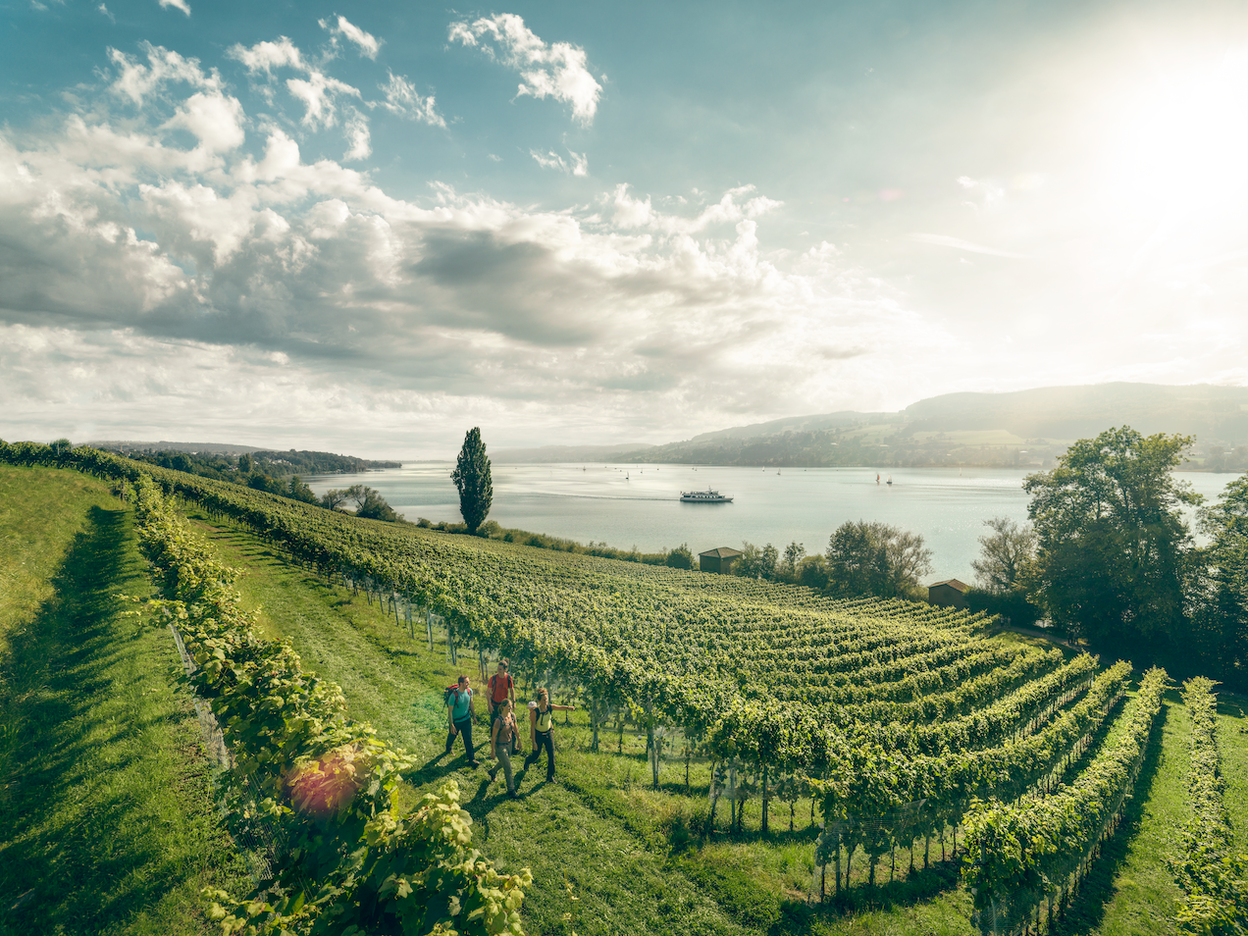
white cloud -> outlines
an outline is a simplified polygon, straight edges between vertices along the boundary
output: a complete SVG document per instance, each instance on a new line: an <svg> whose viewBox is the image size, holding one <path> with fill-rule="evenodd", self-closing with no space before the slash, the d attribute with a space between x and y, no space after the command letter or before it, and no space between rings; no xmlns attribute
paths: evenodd
<svg viewBox="0 0 1248 936"><path fill-rule="evenodd" d="M218 91L197 92L178 106L175 116L166 123L166 127L181 127L192 133L199 141L198 149L206 153L220 153L235 149L244 143L243 110L239 101Z"/></svg>
<svg viewBox="0 0 1248 936"><path fill-rule="evenodd" d="M569 169L562 157L551 150L544 154L531 149L530 154L535 161L543 168L550 169L554 169L565 172Z"/></svg>
<svg viewBox="0 0 1248 936"><path fill-rule="evenodd" d="M137 105L142 105L147 97L167 83L183 82L200 89L217 90L221 89L221 80L215 68L206 73L201 68L198 59L186 59L178 53L143 41L140 45L147 57L147 65L116 49L108 48L109 59L119 68L119 74L109 87L115 94L127 96Z"/></svg>
<svg viewBox="0 0 1248 936"><path fill-rule="evenodd" d="M344 161L354 161L366 159L371 155L371 136L367 117L352 107L345 122L345 131L349 144L349 149L343 157Z"/></svg>
<svg viewBox="0 0 1248 936"><path fill-rule="evenodd" d="M106 4L101 2L98 6L97 9L100 13L106 17L115 25L117 20L112 12L108 10Z"/></svg>
<svg viewBox="0 0 1248 936"><path fill-rule="evenodd" d="M158 142L165 125L122 133L78 117L39 149L20 150L0 137L0 225L23 247L21 254L0 258L0 311L11 324L61 322L65 327L130 329L145 341L167 339L242 347L288 356L291 369L315 384L314 370L351 382L385 376L398 393L479 396L487 373L490 393L544 413L545 400L573 388L634 420L636 407L623 405L630 393L672 401L677 393L693 410L719 406L736 391L708 395L707 385L761 387L763 362L792 359L799 316L782 313L795 302L823 317L818 360L808 372L793 364L796 385L820 375L842 350L879 348L859 326L843 335L820 277L835 283L835 273L785 272L764 256L753 214L772 204L747 188L726 193L719 202L672 214L650 208L651 199L629 199L639 217L536 211L436 185L425 206L395 198L332 160L304 161L296 142L269 126L262 157L202 169L191 150ZM225 137L248 129L227 99L194 90L177 107L175 121L204 143L219 124ZM564 171L574 172L576 162L554 155ZM873 301L861 285L856 308ZM881 326L895 319L886 311L875 317Z"/></svg>
<svg viewBox="0 0 1248 936"><path fill-rule="evenodd" d="M588 71L586 52L566 42L546 43L525 26L522 18L515 14L498 14L492 17L483 17L471 22L464 20L451 23L448 38L464 45L478 47L520 73L522 80L517 92L518 96L530 95L542 99L548 96L571 105L574 118L583 124L592 123L603 88ZM488 38L498 47L498 51L481 41Z"/></svg>
<svg viewBox="0 0 1248 936"><path fill-rule="evenodd" d="M188 18L191 14L191 9L187 0L158 0L162 9L172 7L182 11Z"/></svg>
<svg viewBox="0 0 1248 936"><path fill-rule="evenodd" d="M361 54L371 60L375 60L380 48L381 42L372 35L351 23L344 16L339 15L335 23L323 19L318 21L320 26L334 35L336 41L339 35L357 46Z"/></svg>
<svg viewBox="0 0 1248 936"><path fill-rule="evenodd" d="M909 238L915 241L962 250L975 253L1018 259L1031 259L1028 255L977 244L954 237L944 235L921 233L912 233Z"/></svg>
<svg viewBox="0 0 1248 936"><path fill-rule="evenodd" d="M262 412L291 412L289 428L364 413L430 413L430 419L475 419L486 412L515 427L583 420L646 439L674 411L691 426L737 414L855 405L843 387L883 386L901 398L949 360L927 350L956 351L943 329L906 308L905 297L860 270L845 253L827 244L798 255L770 249L762 219L781 204L748 186L672 199L616 187L587 205L540 210L433 183L422 197L401 197L343 163L366 157L372 141L360 93L323 75L285 39L229 51L249 73L286 85L301 101L306 126L341 122L347 139L344 159L322 158L275 120L252 122L213 72L156 46L134 59L116 53L113 91L124 100L151 104L114 121L108 99L87 104L60 124L36 131L0 131L0 300L0 396L46 423L64 409L109 420L109 401L134 400L133 419L174 412L187 424L235 426ZM30 352L40 362L65 354L84 375L73 387L25 382L5 341L43 336L54 350ZM435 112L404 77L391 75L386 109ZM531 157L559 172L588 175L586 153L537 150ZM186 394L165 376L196 367ZM238 381L248 392L213 395L206 387Z"/></svg>
<svg viewBox="0 0 1248 936"><path fill-rule="evenodd" d="M444 118L436 112L434 95L422 97L404 76L400 76L388 71L389 79L385 85L378 85L386 100L379 104L390 112L403 117L436 126L445 127L446 123Z"/></svg>
<svg viewBox="0 0 1248 936"><path fill-rule="evenodd" d="M305 112L302 122L312 128L333 126L337 120L337 112L336 97L340 95L352 96L358 99L361 95L358 89L315 70L310 70L307 79L288 79L285 84L289 92L304 104Z"/></svg>
<svg viewBox="0 0 1248 936"><path fill-rule="evenodd" d="M251 74L262 71L269 75L274 68L289 66L303 71L307 70L302 54L289 38L281 35L276 42L262 41L248 48L238 43L227 50L226 55L241 62Z"/></svg>
<svg viewBox="0 0 1248 936"><path fill-rule="evenodd" d="M542 168L555 170L581 177L588 176L588 169L587 154L578 154L573 151L569 150L570 162L553 151L542 153L532 149L529 154Z"/></svg>
<svg viewBox="0 0 1248 936"><path fill-rule="evenodd" d="M289 78L284 82L288 92L304 105L303 124L313 130L334 126L338 119L338 98L343 96L363 99L359 89L326 74L310 64L289 38L282 36L276 42L262 41L248 48L238 43L227 50L227 56L241 62L252 75L263 72L266 77L271 77L273 69L287 67L302 72L307 78Z"/></svg>
<svg viewBox="0 0 1248 936"><path fill-rule="evenodd" d="M754 191L754 186L748 185L732 189L723 195L719 202L706 207L692 218L673 214L665 214L654 209L648 196L643 202L628 195L628 184L618 184L608 198L614 223L623 229L652 228L669 233L698 233L714 225L740 222L745 219L753 219L776 209L784 203L762 196L755 196L746 200L744 204L738 204L737 199Z"/></svg>

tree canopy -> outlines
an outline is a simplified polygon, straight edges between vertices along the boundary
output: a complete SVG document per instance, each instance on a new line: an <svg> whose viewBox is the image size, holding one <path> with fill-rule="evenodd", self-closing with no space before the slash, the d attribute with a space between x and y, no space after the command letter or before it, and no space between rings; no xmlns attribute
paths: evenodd
<svg viewBox="0 0 1248 936"><path fill-rule="evenodd" d="M488 516L492 500L492 484L490 463L479 427L475 427L467 432L454 470L450 476L459 490L461 515L470 533L475 533Z"/></svg>
<svg viewBox="0 0 1248 936"><path fill-rule="evenodd" d="M1060 458L1055 469L1027 476L1023 488L1031 497L1029 512L1037 538L1034 584L1039 600L1055 624L1101 648L1126 656L1143 651L1143 657L1154 658L1166 652L1166 645L1182 630L1185 576L1191 540L1180 510L1185 505L1198 505L1201 497L1172 475L1193 440L1188 436L1160 434L1146 437L1126 426L1107 430L1095 438L1076 441Z"/></svg>
<svg viewBox="0 0 1248 936"><path fill-rule="evenodd" d="M916 597L920 588L920 576L930 573L932 551L925 547L922 536L878 521L847 521L832 533L825 556L830 591L846 596L871 595L882 597Z"/></svg>
<svg viewBox="0 0 1248 936"><path fill-rule="evenodd" d="M1014 590L1020 586L1024 574L1029 568L1034 558L1037 538L1034 530L1028 525L1021 525L1009 517L995 517L983 522L992 531L980 537L981 553L971 564L977 575L977 585L985 591L1000 595Z"/></svg>
<svg viewBox="0 0 1248 936"><path fill-rule="evenodd" d="M1237 688L1248 686L1248 474L1229 483L1217 503L1201 510L1200 529L1211 540L1202 553L1201 573L1190 588L1191 630L1185 648L1190 670L1208 675Z"/></svg>
<svg viewBox="0 0 1248 936"><path fill-rule="evenodd" d="M399 516L384 499L380 493L372 488L359 483L350 486L343 492L347 498L356 504L356 516L366 518L392 522L399 520Z"/></svg>

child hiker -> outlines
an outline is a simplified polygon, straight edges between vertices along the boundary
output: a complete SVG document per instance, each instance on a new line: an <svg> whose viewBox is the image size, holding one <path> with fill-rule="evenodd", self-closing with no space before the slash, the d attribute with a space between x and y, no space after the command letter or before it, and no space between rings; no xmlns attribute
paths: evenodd
<svg viewBox="0 0 1248 936"><path fill-rule="evenodd" d="M547 781L554 780L555 762L553 740L553 711L574 711L576 706L566 705L554 705L549 703L549 695L546 688L538 688L535 701L528 702L531 738L533 749L523 762L526 771L531 762L537 762L543 747L547 753Z"/></svg>
<svg viewBox="0 0 1248 936"><path fill-rule="evenodd" d="M511 700L505 698L499 703L497 715L491 726L491 757L497 761L496 765L488 770L488 775L491 782L495 780L499 767L503 770L507 787L507 795L513 799L517 798L511 762L511 747L517 733L517 728Z"/></svg>

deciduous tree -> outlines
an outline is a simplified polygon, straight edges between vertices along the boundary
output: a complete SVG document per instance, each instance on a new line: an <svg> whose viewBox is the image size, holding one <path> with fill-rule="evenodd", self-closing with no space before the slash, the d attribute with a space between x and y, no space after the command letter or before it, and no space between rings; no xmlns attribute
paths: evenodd
<svg viewBox="0 0 1248 936"><path fill-rule="evenodd" d="M666 557L665 564L669 567L689 570L693 568L694 559L691 551L687 544L686 542L680 546L671 550Z"/></svg>
<svg viewBox="0 0 1248 936"><path fill-rule="evenodd" d="M847 521L831 535L825 557L830 591L846 596L873 595L884 597L916 597L920 587L920 577L931 571L931 549L925 548L922 536L878 521Z"/></svg>
<svg viewBox="0 0 1248 936"><path fill-rule="evenodd" d="M1217 503L1201 510L1200 529L1211 541L1201 554L1200 571L1189 588L1190 638L1185 644L1187 669L1213 677L1240 691L1248 690L1248 474L1229 483Z"/></svg>
<svg viewBox="0 0 1248 936"><path fill-rule="evenodd" d="M1011 518L995 517L984 522L991 532L980 537L981 553L971 564L977 575L977 584L985 591L1001 594L1016 590L1021 586L1021 578L1034 559L1037 539L1035 531L1027 524L1019 524Z"/></svg>
<svg viewBox="0 0 1248 936"><path fill-rule="evenodd" d="M799 573L799 569L802 559L807 555L803 544L792 541L784 550L780 571L783 577L790 581L796 581Z"/></svg>
<svg viewBox="0 0 1248 936"><path fill-rule="evenodd" d="M1072 444L1053 470L1027 476L1023 488L1031 497L1029 512L1037 536L1036 593L1054 623L1105 651L1134 658L1140 663L1164 655L1168 645L1182 631L1186 564L1192 541L1180 509L1185 505L1197 505L1202 498L1172 475L1192 441L1188 436L1160 434L1147 437L1124 425Z"/></svg>
<svg viewBox="0 0 1248 936"><path fill-rule="evenodd" d="M744 577L751 578L773 579L776 577L779 554L776 548L770 543L761 548L748 542L744 542L741 554L732 565L733 574Z"/></svg>

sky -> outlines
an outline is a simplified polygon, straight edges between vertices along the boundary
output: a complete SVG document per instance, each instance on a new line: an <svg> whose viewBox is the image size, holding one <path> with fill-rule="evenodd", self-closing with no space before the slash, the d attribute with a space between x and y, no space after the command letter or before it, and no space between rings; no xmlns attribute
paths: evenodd
<svg viewBox="0 0 1248 936"><path fill-rule="evenodd" d="M411 458L451 456L474 425L490 447L673 441L707 431L803 413L894 410L941 393L1129 380L1172 384L1248 382L1248 4L1206 0L739 3L529 3L457 8L429 4L159 0L0 0L0 438L212 441Z"/></svg>

